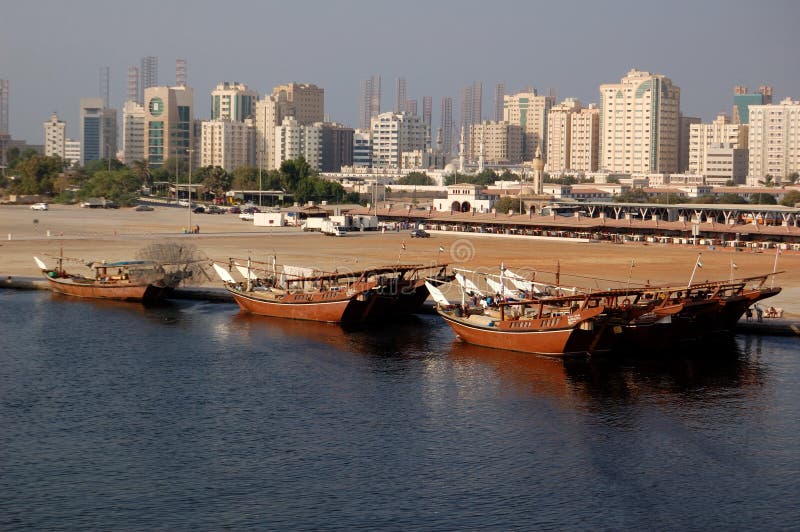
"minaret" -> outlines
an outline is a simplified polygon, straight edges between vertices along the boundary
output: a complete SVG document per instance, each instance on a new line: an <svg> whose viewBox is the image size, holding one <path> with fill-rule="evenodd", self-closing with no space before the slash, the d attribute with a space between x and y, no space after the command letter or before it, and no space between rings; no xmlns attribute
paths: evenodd
<svg viewBox="0 0 800 532"><path fill-rule="evenodd" d="M483 171L485 167L485 145L483 141L483 139L480 144L480 152L478 164L478 173L484 172Z"/></svg>
<svg viewBox="0 0 800 532"><path fill-rule="evenodd" d="M532 161L533 179L533 187L535 195L543 195L543 176L544 162L542 158L541 146L537 145L535 156Z"/></svg>
<svg viewBox="0 0 800 532"><path fill-rule="evenodd" d="M465 131L463 127L462 128L459 143L459 172L463 174L465 171L466 162L465 159Z"/></svg>

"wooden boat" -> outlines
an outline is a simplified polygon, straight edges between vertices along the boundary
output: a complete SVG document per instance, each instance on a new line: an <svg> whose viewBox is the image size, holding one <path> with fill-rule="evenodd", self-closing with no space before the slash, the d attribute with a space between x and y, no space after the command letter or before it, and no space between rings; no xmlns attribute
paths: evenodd
<svg viewBox="0 0 800 532"><path fill-rule="evenodd" d="M370 305L358 305L354 303L348 311L347 321L375 321L418 312L429 296L426 280L436 284L450 281L453 277L447 271L448 264L435 264L427 266L419 264L400 264L353 270L344 270L332 272L302 272L303 277L291 277L290 283L295 285L328 286L372 286L369 296ZM248 280L257 287L273 287L281 282L280 278L286 274L280 273L277 265L248 260L243 265L244 259L229 259L229 268L237 270L244 279ZM364 313L359 317L355 316L358 310Z"/></svg>
<svg viewBox="0 0 800 532"><path fill-rule="evenodd" d="M224 267L214 263L214 268L224 285L242 310L254 314L276 317L324 322L349 323L362 321L368 312L372 301L369 296L374 283L357 282L346 285L327 283L324 275L310 277L294 278L290 281L295 287L289 286L282 288L273 283L263 283L248 273L244 282L237 282ZM307 288L306 284L311 284L311 288Z"/></svg>
<svg viewBox="0 0 800 532"><path fill-rule="evenodd" d="M491 307L460 305L451 305L436 287L429 285L429 290L437 302L437 311L458 337L465 342L482 346L558 357L605 353L613 348L623 331L622 326L643 309L623 302L629 292L609 291L558 297L547 297L515 301L502 301Z"/></svg>
<svg viewBox="0 0 800 532"><path fill-rule="evenodd" d="M87 264L95 273L90 277L79 274L66 272L63 267L63 257L59 257L57 266L51 269L38 257L33 258L47 280L52 291L71 296L86 298L109 299L127 301L154 301L162 299L169 294L182 279L180 275L169 275L160 264L153 261L136 260L115 262L95 262Z"/></svg>

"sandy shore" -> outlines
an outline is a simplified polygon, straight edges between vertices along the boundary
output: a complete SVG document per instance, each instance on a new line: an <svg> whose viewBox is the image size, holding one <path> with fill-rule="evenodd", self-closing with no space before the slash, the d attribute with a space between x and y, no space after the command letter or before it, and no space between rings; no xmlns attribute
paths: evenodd
<svg viewBox="0 0 800 532"><path fill-rule="evenodd" d="M411 239L407 231L350 233L344 238L327 237L316 233L305 233L295 228L262 228L241 220L235 215L191 214L191 225L200 225L200 234L184 234L182 230L190 224L187 208L157 207L151 212L136 212L131 209L105 210L53 205L48 212L35 211L23 206L0 206L0 276L31 276L40 275L31 256L57 255L63 247L63 255L88 260L120 260L133 258L138 250L154 242L174 241L193 245L208 258L223 261L233 257L267 261L276 255L278 263L305 266L330 271L399 263L431 264L440 261L472 269L498 270L501 262L510 269L522 272L528 269L538 270L536 280L553 281L553 272L560 266L562 284L606 288L630 281L631 285L688 282L698 253L702 252L703 267L695 275L695 281L728 279L731 272L731 262L736 263L735 275L739 277L758 275L773 271L775 253L732 252L726 249L638 243L634 244L584 243L526 238L506 238L456 233L433 233L430 239ZM785 252L778 259L778 270L785 270L774 282L784 290L768 302L793 314L800 314L800 255ZM211 285L222 285L215 279Z"/></svg>

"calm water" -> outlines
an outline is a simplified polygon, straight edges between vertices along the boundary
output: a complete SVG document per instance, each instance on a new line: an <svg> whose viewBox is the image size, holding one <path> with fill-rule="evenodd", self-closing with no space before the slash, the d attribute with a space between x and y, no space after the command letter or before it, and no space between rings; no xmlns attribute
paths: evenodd
<svg viewBox="0 0 800 532"><path fill-rule="evenodd" d="M160 308L77 301L40 292L0 291L0 529L32 528L43 529L403 529L796 529L800 520L800 340L736 336L729 345L655 362L563 362L465 346L434 316L422 316L377 332L344 332L338 327L239 315L236 306L181 302Z"/></svg>

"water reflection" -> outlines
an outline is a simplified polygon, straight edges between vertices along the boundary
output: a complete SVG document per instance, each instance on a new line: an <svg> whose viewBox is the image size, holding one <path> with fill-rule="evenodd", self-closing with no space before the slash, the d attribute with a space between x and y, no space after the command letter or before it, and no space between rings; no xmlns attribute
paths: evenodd
<svg viewBox="0 0 800 532"><path fill-rule="evenodd" d="M686 398L695 393L711 396L716 392L731 390L746 394L763 387L766 376L764 367L758 356L752 353L760 339L740 338L730 338L711 344L684 347L680 352L644 357L641 353L611 358L577 358L557 359L478 347L456 340L450 347L450 355L454 362L461 366L480 364L491 369L505 384L529 390L535 394L559 398L569 403L577 401L590 403L610 399L625 403L638 401L640 397L656 395L663 398Z"/></svg>

